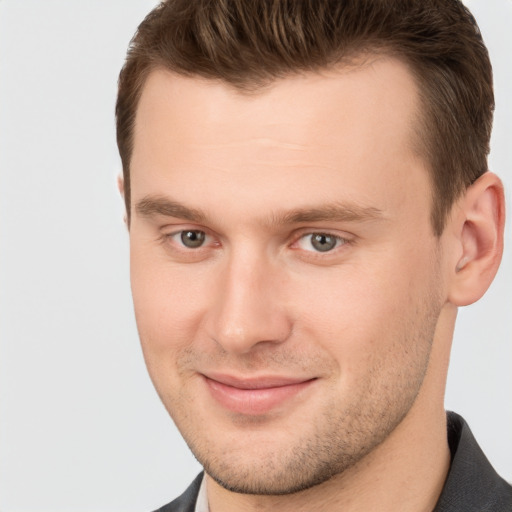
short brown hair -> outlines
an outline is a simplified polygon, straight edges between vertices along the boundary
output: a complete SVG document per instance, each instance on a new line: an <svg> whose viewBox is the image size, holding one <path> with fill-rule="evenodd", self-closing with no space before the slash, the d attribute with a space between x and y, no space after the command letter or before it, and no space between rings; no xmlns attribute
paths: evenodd
<svg viewBox="0 0 512 512"><path fill-rule="evenodd" d="M421 121L416 128L418 150L428 164L432 178L433 204L431 213L434 232L440 236L453 202L486 170L494 105L491 63L475 19L459 0L166 0L154 9L140 25L130 44L125 65L121 71L116 109L117 139L123 167L127 213L130 214L130 166L136 110L147 75L155 68L164 68L182 75L223 81L242 92L254 91L281 78L295 74L328 68L365 54L383 53L403 60L412 72L418 85L422 106Z"/></svg>

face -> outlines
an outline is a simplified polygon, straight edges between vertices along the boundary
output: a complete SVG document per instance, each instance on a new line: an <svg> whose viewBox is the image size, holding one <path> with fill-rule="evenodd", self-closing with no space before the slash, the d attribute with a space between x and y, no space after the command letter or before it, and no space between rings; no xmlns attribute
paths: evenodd
<svg viewBox="0 0 512 512"><path fill-rule="evenodd" d="M254 494L284 494L308 488L346 470L372 452L418 404L442 301L439 240L434 236L430 222L431 194L427 170L412 148L417 98L416 86L405 66L395 61L381 59L362 67L281 80L258 94L242 95L222 84L155 71L148 78L137 111L131 172L131 276L136 318L146 363L160 397L192 450L209 475L228 489Z"/></svg>

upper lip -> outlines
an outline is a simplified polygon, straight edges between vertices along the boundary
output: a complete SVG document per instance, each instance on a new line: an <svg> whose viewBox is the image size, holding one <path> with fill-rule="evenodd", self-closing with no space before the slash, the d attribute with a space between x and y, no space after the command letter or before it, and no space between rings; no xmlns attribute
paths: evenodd
<svg viewBox="0 0 512 512"><path fill-rule="evenodd" d="M202 373L206 378L213 380L225 385L240 389L252 390L274 388L303 383L315 379L310 377L294 377L274 375L266 375L250 377L238 377L233 375L210 372L211 373Z"/></svg>

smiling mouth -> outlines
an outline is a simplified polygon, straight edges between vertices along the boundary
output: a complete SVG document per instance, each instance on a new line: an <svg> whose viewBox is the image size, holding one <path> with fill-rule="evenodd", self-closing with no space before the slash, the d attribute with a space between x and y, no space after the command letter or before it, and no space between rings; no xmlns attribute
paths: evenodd
<svg viewBox="0 0 512 512"><path fill-rule="evenodd" d="M232 412L248 415L259 415L267 413L279 406L285 405L312 385L317 380L316 378L304 379L270 376L253 379L241 379L227 375L202 375L212 397L222 407Z"/></svg>

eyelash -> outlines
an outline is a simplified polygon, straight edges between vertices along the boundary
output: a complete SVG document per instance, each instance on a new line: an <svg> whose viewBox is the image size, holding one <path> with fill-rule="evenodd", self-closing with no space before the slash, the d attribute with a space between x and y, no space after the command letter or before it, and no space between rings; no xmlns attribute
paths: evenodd
<svg viewBox="0 0 512 512"><path fill-rule="evenodd" d="M290 244L290 248L297 250L301 250L306 253L310 253L310 257L327 257L336 253L341 248L354 242L350 239L327 231L319 231L300 232L299 236L294 237L294 241ZM190 254L202 252L210 247L218 247L222 244L214 239L216 238L209 234L206 230L194 228L182 229L171 233L163 234L161 238L163 243L170 243L180 251ZM313 245L313 238L314 236L334 239L335 245L324 251L305 248L301 242L305 241L309 238L309 244ZM188 247L183 243L182 238L183 234L189 232L201 233L205 236L204 243L196 247Z"/></svg>
<svg viewBox="0 0 512 512"><path fill-rule="evenodd" d="M171 240L179 246L180 250L189 251L196 251L200 249L204 249L209 240L214 238L204 230L198 229L183 229L167 234L162 235L163 241L168 242ZM179 240L183 235L185 233L190 233L203 233L205 238L205 243L195 248L185 246L183 242ZM216 245L221 245L217 243Z"/></svg>
<svg viewBox="0 0 512 512"><path fill-rule="evenodd" d="M331 253L343 246L349 243L348 239L332 233L321 231L315 231L313 232L305 233L301 235L293 245L297 244L301 249L318 255L327 254ZM302 246L301 242L306 241L309 237L309 244L314 247L315 236L318 242L320 238L333 239L334 243L334 247L328 248L324 251L320 250L311 250L307 249Z"/></svg>

